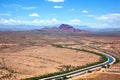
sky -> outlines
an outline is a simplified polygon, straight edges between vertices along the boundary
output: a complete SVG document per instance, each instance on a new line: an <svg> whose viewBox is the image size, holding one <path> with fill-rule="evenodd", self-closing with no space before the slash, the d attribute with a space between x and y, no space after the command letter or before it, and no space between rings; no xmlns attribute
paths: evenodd
<svg viewBox="0 0 120 80"><path fill-rule="evenodd" d="M65 23L63 24L78 25L83 25L88 26L94 28L120 28L120 0L0 0L0 24L3 25L35 25L39 26L46 25L55 25Z"/></svg>

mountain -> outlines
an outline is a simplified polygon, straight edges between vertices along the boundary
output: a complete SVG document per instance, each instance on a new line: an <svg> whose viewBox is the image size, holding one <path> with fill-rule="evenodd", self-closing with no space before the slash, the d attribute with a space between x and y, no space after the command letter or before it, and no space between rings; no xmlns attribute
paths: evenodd
<svg viewBox="0 0 120 80"><path fill-rule="evenodd" d="M58 28L58 30L65 32L80 32L83 31L79 29L75 29L73 26L66 24L61 24Z"/></svg>
<svg viewBox="0 0 120 80"><path fill-rule="evenodd" d="M83 25L72 25L76 28L78 28L82 30L92 30L93 28Z"/></svg>
<svg viewBox="0 0 120 80"><path fill-rule="evenodd" d="M61 24L59 25L58 25L54 26L56 25L52 26L47 26L49 27L44 26L40 26L28 25L0 25L0 31L20 31L31 30L35 30L45 32L53 32L57 33L68 32L73 32L71 33L75 32L73 33L83 32L87 32L87 30L82 30L78 28L75 28L75 25L74 27L68 24Z"/></svg>
<svg viewBox="0 0 120 80"><path fill-rule="evenodd" d="M77 25L77 26L76 25L73 25L72 26L67 24L51 25L50 26L40 26L38 25L38 26L35 26L35 25L2 25L2 24L0 24L0 31L25 31L25 30L40 30L41 29L49 31L50 30L50 31L62 31L62 29L63 29L63 32L65 30L65 32L79 32L84 30L86 30L86 31L91 31L91 28L87 26L81 26L81 25ZM65 26L66 26L66 30L65 30ZM59 28L61 26L61 28ZM58 28L59 30L57 30ZM63 27L64 26L64 27ZM73 27L74 26L74 27ZM62 28L63 27L63 28ZM63 28L64 28L64 29ZM69 28L69 29L68 28ZM70 30L71 29L71 30Z"/></svg>
<svg viewBox="0 0 120 80"><path fill-rule="evenodd" d="M64 32L67 33L65 32L70 33L76 33L83 32L87 32L87 31L74 28L73 26L66 24L63 24L59 25L59 27L46 28L42 28L41 30L47 32L51 32L64 33Z"/></svg>
<svg viewBox="0 0 120 80"><path fill-rule="evenodd" d="M39 30L40 32L41 30L47 32L58 32L58 28L57 27L47 28L49 27L45 27Z"/></svg>
<svg viewBox="0 0 120 80"><path fill-rule="evenodd" d="M19 31L30 30L39 29L43 28L43 26L39 26L29 25L0 25L0 31Z"/></svg>
<svg viewBox="0 0 120 80"><path fill-rule="evenodd" d="M108 28L104 29L100 29L96 32L100 33L104 33L115 34L120 34L120 28Z"/></svg>

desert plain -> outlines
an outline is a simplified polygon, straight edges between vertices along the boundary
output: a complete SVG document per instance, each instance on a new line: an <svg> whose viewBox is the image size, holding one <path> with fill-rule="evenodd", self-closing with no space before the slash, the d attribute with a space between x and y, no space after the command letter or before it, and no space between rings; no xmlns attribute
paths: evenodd
<svg viewBox="0 0 120 80"><path fill-rule="evenodd" d="M64 33L66 34L60 33L55 34L53 33L46 33L38 31L27 31L13 32L10 31L6 32L0 32L0 79L3 80L20 80L20 79L32 77L41 75L60 71L61 66L67 65L76 66L80 66L99 61L101 58L100 56L93 54L85 52L73 50L69 49L59 48L52 46L52 44L78 44L80 45L71 46L73 47L81 49L86 49L98 52L103 52L114 56L118 58L120 58L120 48L119 50L120 44L120 36L107 35L89 34L71 34ZM119 74L110 75L114 73L111 73L106 70L102 73L96 73L91 75L97 75L97 76L90 78L88 76L87 80L103 80L110 77L107 75L115 76L116 78L116 80L119 80ZM118 61L118 63L111 66L110 67L109 69L112 70L117 70L119 71L120 64ZM115 80L113 79L112 78L108 80ZM98 79L99 77L104 77L99 79ZM84 80L86 80L87 79L81 78ZM82 79L77 79L80 80Z"/></svg>

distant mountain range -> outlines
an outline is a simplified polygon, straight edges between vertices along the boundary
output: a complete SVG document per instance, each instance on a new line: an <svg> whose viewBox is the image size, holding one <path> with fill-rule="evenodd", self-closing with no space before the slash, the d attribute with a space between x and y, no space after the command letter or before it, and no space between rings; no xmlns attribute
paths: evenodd
<svg viewBox="0 0 120 80"><path fill-rule="evenodd" d="M39 29L43 28L43 26L39 26L29 25L0 25L0 31L19 31L30 30Z"/></svg>
<svg viewBox="0 0 120 80"><path fill-rule="evenodd" d="M66 24L62 24L58 27L46 28L41 29L39 30L50 32L63 32L76 33L80 33L78 32L82 33L80 32L84 33L82 32L88 32L85 30L81 30L77 28L74 28L73 26Z"/></svg>
<svg viewBox="0 0 120 80"><path fill-rule="evenodd" d="M17 31L32 30L46 31L49 32L88 32L103 33L112 33L110 34L115 33L117 34L120 33L120 28L108 28L104 29L92 28L87 26L81 25L76 25L72 26L68 24L59 24L61 25L47 26L41 26L27 25L0 25L0 31Z"/></svg>
<svg viewBox="0 0 120 80"><path fill-rule="evenodd" d="M96 33L107 34L114 34L119 35L120 33L120 28L108 28L104 29L101 29L97 31L96 32Z"/></svg>
<svg viewBox="0 0 120 80"><path fill-rule="evenodd" d="M66 24L61 24L58 28L58 30L65 32L81 32L82 30L74 28L73 26Z"/></svg>

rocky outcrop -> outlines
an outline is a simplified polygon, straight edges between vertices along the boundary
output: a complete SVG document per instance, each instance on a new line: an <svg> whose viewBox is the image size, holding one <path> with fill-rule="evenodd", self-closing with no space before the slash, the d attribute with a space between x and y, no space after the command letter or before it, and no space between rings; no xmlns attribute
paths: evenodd
<svg viewBox="0 0 120 80"><path fill-rule="evenodd" d="M80 29L76 29L72 26L67 24L61 24L58 29L59 30L65 32L81 32L81 30Z"/></svg>

